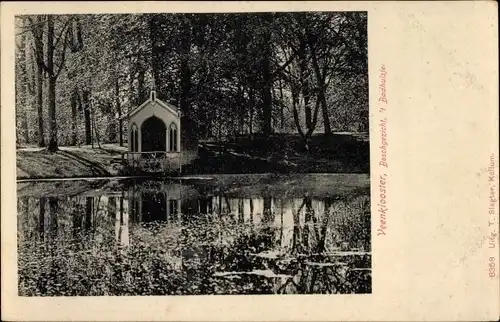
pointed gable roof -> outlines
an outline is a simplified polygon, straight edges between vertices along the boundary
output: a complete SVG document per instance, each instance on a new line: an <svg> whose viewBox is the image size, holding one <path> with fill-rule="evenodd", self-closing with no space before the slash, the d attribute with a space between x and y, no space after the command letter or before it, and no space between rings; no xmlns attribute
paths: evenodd
<svg viewBox="0 0 500 322"><path fill-rule="evenodd" d="M143 103L139 106L135 108L131 111L123 116L122 117L122 118L131 117L136 114L149 104L154 102L155 103L156 103L161 107L169 111L176 116L180 118L181 114L176 106L173 105L165 102L157 98L156 97L153 101L151 95L149 99L148 99Z"/></svg>

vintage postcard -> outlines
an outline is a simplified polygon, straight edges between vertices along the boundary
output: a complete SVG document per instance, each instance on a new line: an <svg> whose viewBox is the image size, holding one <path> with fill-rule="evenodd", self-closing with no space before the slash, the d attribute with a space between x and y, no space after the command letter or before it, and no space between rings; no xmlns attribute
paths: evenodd
<svg viewBox="0 0 500 322"><path fill-rule="evenodd" d="M496 1L431 2L377 1L301 2L14 2L1 5L1 111L2 321L401 321L440 320L493 321L499 319L500 291L499 283L498 130L498 25Z"/></svg>

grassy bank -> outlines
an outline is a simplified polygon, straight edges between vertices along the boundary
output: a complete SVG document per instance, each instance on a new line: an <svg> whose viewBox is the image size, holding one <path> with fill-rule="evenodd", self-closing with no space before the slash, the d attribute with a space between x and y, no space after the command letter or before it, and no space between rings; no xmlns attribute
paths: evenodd
<svg viewBox="0 0 500 322"><path fill-rule="evenodd" d="M59 151L52 153L40 148L32 148L18 149L16 154L17 176L18 179L32 178L55 178L108 176L121 175L123 167L119 162L121 154L126 149L109 143L99 148L94 149L90 146L72 147L61 147Z"/></svg>
<svg viewBox="0 0 500 322"><path fill-rule="evenodd" d="M369 173L369 145L367 133L337 133L329 136L321 134L312 136L306 149L303 139L296 135L289 135L279 134L270 138L248 137L239 137L227 142L202 142L199 149L199 158L190 171L194 173L264 173L268 172L287 173Z"/></svg>
<svg viewBox="0 0 500 322"><path fill-rule="evenodd" d="M240 137L224 142L200 142L197 159L183 167L183 175L198 174L222 174L277 173L285 174L302 173L369 173L369 146L367 133L338 133L330 136L316 135L311 137L306 150L303 140L297 135L286 135L282 134L263 139L258 137ZM121 162L121 153L126 151L126 147L120 147L116 144L106 144L99 148L94 148L90 146L72 147L61 147L59 151L52 153L40 148L31 148L17 149L17 179L40 178L65 178L127 175L129 170Z"/></svg>

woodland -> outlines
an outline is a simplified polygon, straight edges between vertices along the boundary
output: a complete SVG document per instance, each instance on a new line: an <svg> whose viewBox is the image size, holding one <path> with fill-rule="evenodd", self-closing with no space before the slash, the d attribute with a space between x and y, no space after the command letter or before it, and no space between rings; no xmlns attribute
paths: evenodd
<svg viewBox="0 0 500 322"><path fill-rule="evenodd" d="M23 296L178 295L222 294L338 294L371 293L370 196L368 116L367 12L261 13L49 15L16 16L15 86L18 235L18 293ZM197 144L193 158L183 164L190 151L182 146L177 169L165 155L147 151L135 166L127 164L128 113L148 99L153 87L158 98L177 107L181 113L181 141L191 140ZM167 166L158 171L141 166L150 162Z"/></svg>
<svg viewBox="0 0 500 322"><path fill-rule="evenodd" d="M108 143L127 144L126 114L147 99L154 80L158 98L178 107L182 114L183 134L197 140L223 141L231 138L256 137L267 140L278 137L295 136L307 150L314 135L330 136L336 132L353 132L368 131L367 12L313 12L283 13L143 14L63 15L24 15L16 17L15 85L16 89L16 141L18 147L45 147L48 152L57 151L59 147Z"/></svg>

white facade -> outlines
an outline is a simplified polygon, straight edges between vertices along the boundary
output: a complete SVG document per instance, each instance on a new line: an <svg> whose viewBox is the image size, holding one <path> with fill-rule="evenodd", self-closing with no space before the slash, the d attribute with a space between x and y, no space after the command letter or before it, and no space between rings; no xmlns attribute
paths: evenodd
<svg viewBox="0 0 500 322"><path fill-rule="evenodd" d="M128 114L128 148L129 152L162 152L177 153L181 152L181 141L180 136L181 130L180 113L177 108L156 98L156 92L152 91L148 100L136 108ZM164 136L164 146L158 142L159 137L162 142ZM164 127L160 124L163 123Z"/></svg>

